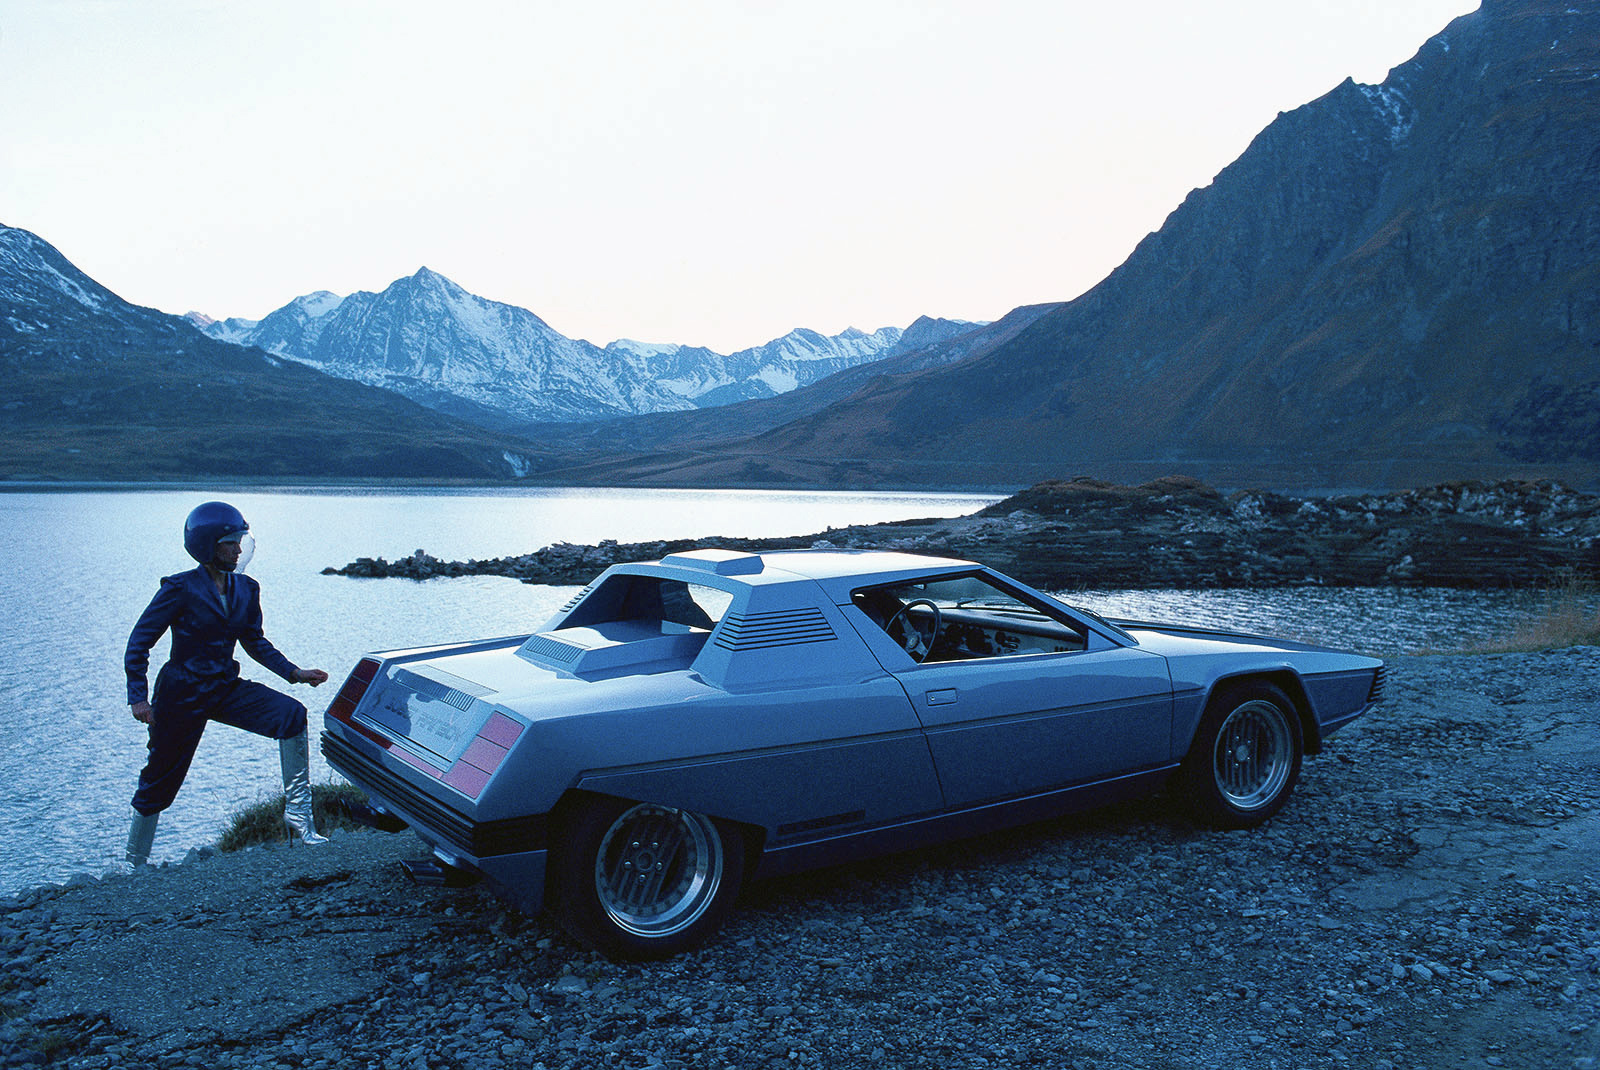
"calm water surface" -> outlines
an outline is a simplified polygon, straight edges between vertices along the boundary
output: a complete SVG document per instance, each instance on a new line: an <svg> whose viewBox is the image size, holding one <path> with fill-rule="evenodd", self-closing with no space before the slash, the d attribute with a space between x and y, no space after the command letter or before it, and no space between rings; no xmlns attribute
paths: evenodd
<svg viewBox="0 0 1600 1070"><path fill-rule="evenodd" d="M129 716L121 661L128 633L163 576L191 568L180 541L184 516L198 502L223 496L248 517L259 544L248 571L262 582L266 633L297 665L327 669L335 682L320 689L287 685L240 655L245 675L282 688L307 704L315 735L329 700L357 658L365 651L533 631L575 592L489 577L431 581L357 580L319 574L361 556L400 557L420 548L447 560L517 555L557 542L804 534L839 525L969 513L996 498L968 495L573 489L391 493L343 489L287 491L108 491L0 493L0 624L0 830L0 894L84 872L100 873L121 857L131 794L144 759L145 729ZM176 803L163 816L151 861L180 859L190 847L211 843L234 810L282 790L274 743L221 725L211 725ZM314 744L313 780L330 776ZM151 680L167 653L165 639L152 654Z"/></svg>
<svg viewBox="0 0 1600 1070"><path fill-rule="evenodd" d="M298 665L328 669L334 682L324 688L290 687L243 659L245 675L288 690L309 707L314 735L335 687L365 651L533 631L574 593L574 588L532 586L505 579L359 580L319 574L362 555L394 558L422 548L443 559L487 558L527 552L555 542L803 534L841 525L968 513L995 499L986 496L736 491L531 490L397 493L299 489L291 491L0 492L0 731L0 824L7 844L0 854L0 894L109 867L122 856L130 798L144 755L145 730L128 715L121 662L128 631L164 576L193 566L180 547L183 517L199 501L223 496L244 511L260 544L248 571L261 581L267 634ZM1382 653L1445 647L1491 637L1509 598L1484 593L1296 590L1215 592L1069 592L1062 597L1109 615L1199 622L1307 639ZM180 859L190 847L212 843L235 809L280 792L277 750L273 742L215 724L207 732L177 803L164 814L151 861ZM313 780L331 775L313 746ZM166 658L165 640L152 654L152 673Z"/></svg>

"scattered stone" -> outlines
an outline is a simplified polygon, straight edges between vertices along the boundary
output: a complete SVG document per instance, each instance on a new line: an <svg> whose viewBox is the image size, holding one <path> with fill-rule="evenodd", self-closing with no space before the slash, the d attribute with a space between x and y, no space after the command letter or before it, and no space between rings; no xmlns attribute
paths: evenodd
<svg viewBox="0 0 1600 1070"><path fill-rule="evenodd" d="M1293 799L1265 828L1236 834L1191 826L1167 799L1149 799L974 839L750 886L722 932L700 950L658 963L612 963L571 942L549 919L512 912L482 888L420 888L397 865L418 852L414 837L352 832L317 850L249 851L61 888L32 889L0 904L0 1066L292 1068L825 1066L830 1068L1031 1066L1372 1067L1382 1070L1503 1064L1592 1070L1600 1005L1600 818L1600 653L1577 648L1538 654L1393 659L1387 704L1331 737L1305 764Z"/></svg>

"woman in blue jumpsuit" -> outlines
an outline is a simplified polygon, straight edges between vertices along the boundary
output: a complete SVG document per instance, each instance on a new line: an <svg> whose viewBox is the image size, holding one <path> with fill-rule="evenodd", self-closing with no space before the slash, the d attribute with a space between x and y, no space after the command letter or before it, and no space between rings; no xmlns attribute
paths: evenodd
<svg viewBox="0 0 1600 1070"><path fill-rule="evenodd" d="M286 800L285 819L292 836L306 843L323 843L312 822L306 709L299 701L253 681L241 679L233 650L237 641L251 658L287 681L318 686L328 678L324 670L296 668L263 634L259 583L237 570L248 560L249 527L237 509L223 502L207 502L194 509L186 519L184 544L200 567L162 579L160 589L140 617L129 638L125 658L128 699L134 717L149 727L148 758L132 801L133 813L126 858L134 866L147 862L160 812L171 804L187 772L207 722L214 720L278 740ZM147 692L149 650L169 629L172 637L170 657L157 676L153 695Z"/></svg>

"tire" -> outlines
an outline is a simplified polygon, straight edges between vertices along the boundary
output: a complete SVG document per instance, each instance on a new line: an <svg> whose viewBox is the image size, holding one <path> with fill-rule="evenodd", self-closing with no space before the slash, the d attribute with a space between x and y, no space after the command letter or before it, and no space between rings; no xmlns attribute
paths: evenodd
<svg viewBox="0 0 1600 1070"><path fill-rule="evenodd" d="M606 797L590 797L576 803L563 819L552 850L550 880L557 920L576 938L612 958L641 960L669 957L699 945L719 927L738 894L744 872L744 843L739 831L696 812Z"/></svg>
<svg viewBox="0 0 1600 1070"><path fill-rule="evenodd" d="M1303 753L1301 722L1292 701L1280 688L1260 681L1221 685L1210 701L1180 773L1184 793L1202 821L1221 828L1240 829L1257 827L1277 813L1287 801L1299 776Z"/></svg>

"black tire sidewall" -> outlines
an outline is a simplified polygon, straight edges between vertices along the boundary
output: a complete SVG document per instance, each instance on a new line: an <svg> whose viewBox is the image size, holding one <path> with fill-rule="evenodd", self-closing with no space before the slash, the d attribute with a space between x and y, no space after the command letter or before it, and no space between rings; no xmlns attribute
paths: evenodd
<svg viewBox="0 0 1600 1070"><path fill-rule="evenodd" d="M1182 793L1195 810L1195 816L1206 824L1229 829L1244 829L1257 827L1279 812L1292 794L1298 779L1304 754L1303 731L1296 705L1282 689L1264 681L1241 681L1221 684L1210 698L1180 773ZM1267 803L1251 809L1241 809L1226 798L1217 784L1214 769L1214 750L1221 727L1235 710L1251 701L1266 701L1277 707L1284 717L1289 731L1293 753L1289 774L1281 788Z"/></svg>
<svg viewBox="0 0 1600 1070"><path fill-rule="evenodd" d="M595 860L605 836L617 819L639 802L607 796L589 796L562 806L551 848L548 884L553 914L573 937L613 959L645 960L669 957L699 945L719 927L737 897L744 871L744 841L737 829L721 821L711 820L722 856L722 871L717 889L703 913L684 929L663 937L642 936L619 927L601 904L594 880Z"/></svg>

